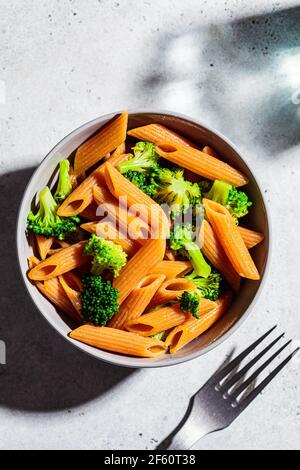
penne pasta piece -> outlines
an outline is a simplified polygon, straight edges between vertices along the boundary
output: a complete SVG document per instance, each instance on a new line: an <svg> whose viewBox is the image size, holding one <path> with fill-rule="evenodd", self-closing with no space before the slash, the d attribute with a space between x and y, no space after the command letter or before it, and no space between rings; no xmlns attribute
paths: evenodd
<svg viewBox="0 0 300 470"><path fill-rule="evenodd" d="M174 253L172 250L167 248L165 254L164 258L165 260L174 261L176 260Z"/></svg>
<svg viewBox="0 0 300 470"><path fill-rule="evenodd" d="M93 186L99 184L104 184L104 171L106 163L103 163L94 171L86 178L81 183L63 202L57 209L57 214L60 216L68 217L76 215L81 214L93 203ZM128 156L124 155L118 155L110 158L110 165L117 165L123 161ZM93 214L93 220L95 217Z"/></svg>
<svg viewBox="0 0 300 470"><path fill-rule="evenodd" d="M28 268L31 269L40 263L40 260L35 256L31 256L27 258Z"/></svg>
<svg viewBox="0 0 300 470"><path fill-rule="evenodd" d="M112 241L122 246L123 250L127 253L130 258L136 253L138 249L141 245L136 241L130 240L120 233L119 229L116 229L113 223L102 221L95 221L93 222L85 223L81 225L81 228L91 233L95 233L96 235L101 237Z"/></svg>
<svg viewBox="0 0 300 470"><path fill-rule="evenodd" d="M141 279L135 288L131 292L121 306L118 313L112 318L107 326L109 326L113 328L124 329L125 324L130 320L134 320L141 316L144 311L147 307L153 296L165 279L165 275L155 275L147 275Z"/></svg>
<svg viewBox="0 0 300 470"><path fill-rule="evenodd" d="M254 231L244 227L238 226L239 231L245 244L248 249L252 248L263 241L264 240L264 236L262 233Z"/></svg>
<svg viewBox="0 0 300 470"><path fill-rule="evenodd" d="M143 277L151 271L151 267L155 265L163 259L165 251L166 241L165 239L156 239L147 241L128 262L119 275L114 281L113 285L119 290L119 303L121 306L122 303Z"/></svg>
<svg viewBox="0 0 300 470"><path fill-rule="evenodd" d="M74 172L73 166L71 164L70 166L69 173L71 181L72 188L73 190L78 186L78 182L77 177Z"/></svg>
<svg viewBox="0 0 300 470"><path fill-rule="evenodd" d="M119 145L117 147L112 154L111 157L115 157L126 153L126 146L125 141L123 142Z"/></svg>
<svg viewBox="0 0 300 470"><path fill-rule="evenodd" d="M74 269L86 263L90 258L89 256L85 256L82 254L83 248L86 242L83 241L63 249L41 262L31 270L29 271L28 276L30 280L38 281L47 280L55 277L65 273Z"/></svg>
<svg viewBox="0 0 300 470"><path fill-rule="evenodd" d="M211 326L223 316L230 304L232 297L231 291L224 294L215 302L215 306L208 312L202 315L199 319L191 318L186 321L172 330L167 337L165 342L166 346L170 348L170 353L175 353L193 340L198 337L211 327Z"/></svg>
<svg viewBox="0 0 300 470"><path fill-rule="evenodd" d="M157 291L150 303L149 307L153 307L177 300L179 296L184 293L182 292L195 290L195 284L190 280L182 278L176 278L170 279L165 281Z"/></svg>
<svg viewBox="0 0 300 470"><path fill-rule="evenodd" d="M185 322L192 315L183 313L178 302L175 305L163 307L159 309L145 314L138 318L130 320L125 324L125 329L131 332L138 334L142 336L151 336L156 334L160 332L168 330Z"/></svg>
<svg viewBox="0 0 300 470"><path fill-rule="evenodd" d="M59 276L59 281L63 289L69 300L73 306L76 312L78 317L77 322L83 322L83 316L81 312L82 308L81 303L80 294L82 290L82 284L80 280L76 275L71 272L69 272Z"/></svg>
<svg viewBox="0 0 300 470"><path fill-rule="evenodd" d="M210 180L221 179L235 186L240 186L244 185L248 182L248 178L242 173L226 163L199 150L177 144L174 144L166 142L156 145L156 152L162 157L177 165L187 169Z"/></svg>
<svg viewBox="0 0 300 470"><path fill-rule="evenodd" d="M166 352L166 349L164 343L151 338L147 338L125 331L107 327L99 327L91 325L84 325L72 331L69 335L71 338L92 346L105 350L133 356L153 358L158 357Z"/></svg>
<svg viewBox="0 0 300 470"><path fill-rule="evenodd" d="M200 240L200 244L201 250L203 254L210 262L224 277L234 291L237 292L240 287L240 277L231 264L222 246L214 232L208 221L203 220L201 227L199 236Z"/></svg>
<svg viewBox="0 0 300 470"><path fill-rule="evenodd" d="M114 223L118 222L119 228L130 238L135 240L140 239L148 239L150 236L149 227L147 223L135 214L130 211L127 205L124 204L113 196L108 190L102 187L95 185L93 189L93 196L97 206L101 208L103 215L108 215L112 219Z"/></svg>
<svg viewBox="0 0 300 470"><path fill-rule="evenodd" d="M218 158L219 158L215 151L212 147L208 146L205 146L202 151L207 154L213 157Z"/></svg>
<svg viewBox="0 0 300 470"><path fill-rule="evenodd" d="M166 306L148 313L146 313L137 319L129 320L124 327L129 331L145 336L151 336L163 331L166 331L183 323L190 319L196 319L191 314L182 312L179 302L170 306ZM207 299L201 299L198 312L200 317L215 309L217 304Z"/></svg>
<svg viewBox="0 0 300 470"><path fill-rule="evenodd" d="M79 213L79 215L80 217L91 221L100 220L101 217L96 215L98 205L97 207L97 205L95 201L93 200L83 211Z"/></svg>
<svg viewBox="0 0 300 470"><path fill-rule="evenodd" d="M52 244L51 248L48 252L49 257L50 256L56 253L62 249L67 247L70 246L70 243L68 243L62 240L54 239L53 243Z"/></svg>
<svg viewBox="0 0 300 470"><path fill-rule="evenodd" d="M74 162L74 171L76 175L80 175L104 157L107 153L112 151L125 141L127 128L128 117L128 113L124 112L109 122L103 127L93 136L90 138L79 147L76 152Z"/></svg>
<svg viewBox="0 0 300 470"><path fill-rule="evenodd" d="M146 141L151 142L155 144L166 141L172 143L176 144L180 144L186 146L197 147L192 142L179 135L175 132L160 124L153 123L148 125L129 130L127 134L141 141Z"/></svg>
<svg viewBox="0 0 300 470"><path fill-rule="evenodd" d="M127 198L127 202L129 209L136 208L140 218L144 220L151 228L151 238L162 237L166 238L169 230L169 224L166 216L159 205L121 174L108 162L105 169L105 177L107 185L111 193L118 199L121 197Z"/></svg>
<svg viewBox="0 0 300 470"><path fill-rule="evenodd" d="M223 206L211 200L203 199L203 205L210 223L229 260L236 271L240 276L255 280L260 279L260 276L252 258L243 240L239 230L227 209Z"/></svg>
<svg viewBox="0 0 300 470"><path fill-rule="evenodd" d="M68 315L68 317L78 323L78 315L72 304L66 294L64 290L57 277L51 279L44 282L36 282L36 285L42 294L47 298L57 307L64 313Z"/></svg>
<svg viewBox="0 0 300 470"><path fill-rule="evenodd" d="M45 260L49 251L54 240L54 237L46 237L42 235L38 235L36 234L35 236L38 252L40 256L41 260Z"/></svg>
<svg viewBox="0 0 300 470"><path fill-rule="evenodd" d="M154 274L164 274L166 277L166 279L172 279L178 276L182 276L186 274L191 271L192 271L192 267L190 261L170 261L164 260L159 262L154 266L150 268L152 269L148 272Z"/></svg>

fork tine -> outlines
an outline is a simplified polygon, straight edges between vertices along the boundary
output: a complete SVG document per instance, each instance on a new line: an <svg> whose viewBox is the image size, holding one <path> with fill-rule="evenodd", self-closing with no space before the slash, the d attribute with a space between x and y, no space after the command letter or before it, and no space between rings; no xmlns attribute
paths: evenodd
<svg viewBox="0 0 300 470"><path fill-rule="evenodd" d="M229 389L245 375L247 371L251 369L255 363L257 363L259 359L263 357L284 335L284 333L279 336L271 343L258 354L247 364L239 371L227 380L219 389L229 390Z"/></svg>
<svg viewBox="0 0 300 470"><path fill-rule="evenodd" d="M298 347L270 373L269 376L264 379L239 405L239 407L243 409L247 407L256 396L261 393L261 392L275 377L300 350L300 347Z"/></svg>
<svg viewBox="0 0 300 470"><path fill-rule="evenodd" d="M217 381L218 382L223 379L228 375L230 371L237 367L242 360L253 350L278 326L276 325L273 327L259 338L259 339L254 342L246 349L241 353L233 360L220 371L214 374L210 380L210 382L213 381L213 382Z"/></svg>
<svg viewBox="0 0 300 470"><path fill-rule="evenodd" d="M254 379L258 377L261 372L282 352L291 342L291 340L290 340L282 346L254 372L254 373L233 392L230 395L230 397L234 397L237 398L251 383Z"/></svg>

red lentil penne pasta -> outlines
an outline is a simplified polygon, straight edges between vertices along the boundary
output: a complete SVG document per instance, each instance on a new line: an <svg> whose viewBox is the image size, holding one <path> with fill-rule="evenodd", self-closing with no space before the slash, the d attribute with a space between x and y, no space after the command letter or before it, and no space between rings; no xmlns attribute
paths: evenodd
<svg viewBox="0 0 300 470"><path fill-rule="evenodd" d="M74 308L76 312L78 317L77 321L79 322L83 321L83 317L81 311L82 307L81 305L80 294L82 290L82 284L79 278L72 272L68 272L59 276L59 281L65 292L69 300Z"/></svg>
<svg viewBox="0 0 300 470"><path fill-rule="evenodd" d="M244 227L238 226L239 231L245 244L248 249L252 248L263 241L264 240L264 236L263 234L249 229Z"/></svg>
<svg viewBox="0 0 300 470"><path fill-rule="evenodd" d="M53 243L52 244L51 248L48 252L48 256L50 256L56 253L60 250L69 246L70 246L70 243L66 242L62 240L54 239Z"/></svg>
<svg viewBox="0 0 300 470"><path fill-rule="evenodd" d="M150 236L150 232L148 224L134 213L130 212L130 207L126 206L119 201L105 188L95 185L93 189L93 196L96 203L101 208L103 215L107 214L114 222L118 222L119 226L124 233L128 234L129 238L136 239L148 239Z"/></svg>
<svg viewBox="0 0 300 470"><path fill-rule="evenodd" d="M66 294L64 290L57 277L52 278L43 282L36 282L37 287L43 295L47 298L57 307L71 319L78 323L78 315L72 304Z"/></svg>
<svg viewBox="0 0 300 470"><path fill-rule="evenodd" d="M187 321L188 319L193 318L189 313L186 314L181 311L180 304L177 303L171 306L166 306L148 313L146 313L137 319L128 321L125 326L126 330L145 336L151 336L162 331L166 331L179 325ZM200 300L199 313L199 317L206 314L216 307L216 303L204 298Z"/></svg>
<svg viewBox="0 0 300 470"><path fill-rule="evenodd" d="M84 325L72 331L69 335L71 338L100 349L106 350L128 355L142 357L153 358L158 357L166 352L166 348L163 342L150 338L145 338L139 335L118 329L106 327L100 327L89 325Z"/></svg>
<svg viewBox="0 0 300 470"><path fill-rule="evenodd" d="M151 267L155 265L163 259L165 251L166 241L165 239L153 239L147 241L128 262L119 275L114 281L113 285L119 290L119 303L121 306L122 303L143 277L151 271Z"/></svg>
<svg viewBox="0 0 300 470"><path fill-rule="evenodd" d="M98 207L95 201L93 200L83 211L79 213L79 215L80 217L91 221L100 220L101 217L96 215L97 209Z"/></svg>
<svg viewBox="0 0 300 470"><path fill-rule="evenodd" d="M190 291L195 290L195 284L190 280L182 278L176 278L170 279L165 281L160 287L152 299L150 303L149 307L152 307L165 304L172 301L176 301L180 295L182 295L184 291Z"/></svg>
<svg viewBox="0 0 300 470"><path fill-rule="evenodd" d="M83 256L82 252L86 242L83 241L63 249L41 262L31 270L29 271L28 275L29 279L36 281L44 281L60 275L72 270L86 263L90 258L89 256Z"/></svg>
<svg viewBox="0 0 300 470"><path fill-rule="evenodd" d="M176 260L174 253L172 250L167 248L165 254L164 258L165 260L174 261Z"/></svg>
<svg viewBox="0 0 300 470"><path fill-rule="evenodd" d="M127 128L128 117L128 113L124 112L112 120L99 130L95 135L90 138L79 147L76 152L74 162L74 171L76 175L80 175L104 157L107 153L112 151L125 141Z"/></svg>
<svg viewBox="0 0 300 470"><path fill-rule="evenodd" d="M122 304L117 314L113 316L108 325L113 328L124 329L125 324L130 320L134 320L141 316L144 311L147 307L153 296L162 283L165 279L165 275L155 275L146 275L137 285L131 292L126 299Z"/></svg>
<svg viewBox="0 0 300 470"><path fill-rule="evenodd" d="M167 330L183 323L190 317L190 314L183 313L180 307L180 304L176 303L175 305L163 307L157 310L147 313L136 319L130 320L125 324L125 329L131 332L138 334L142 336L151 336L163 331Z"/></svg>
<svg viewBox="0 0 300 470"><path fill-rule="evenodd" d="M218 158L219 158L219 157L213 148L209 146L205 146L202 151L207 154L213 157Z"/></svg>
<svg viewBox="0 0 300 470"><path fill-rule="evenodd" d="M166 346L170 348L170 353L175 353L193 340L198 337L211 327L211 326L223 316L230 304L232 296L231 292L227 292L215 302L215 306L208 312L200 316L199 320L195 318L190 318L185 322L173 329L167 337L165 342Z"/></svg>
<svg viewBox="0 0 300 470"><path fill-rule="evenodd" d="M29 269L31 269L36 266L36 265L40 263L40 260L35 256L31 256L27 258L28 266Z"/></svg>
<svg viewBox="0 0 300 470"><path fill-rule="evenodd" d="M243 240L239 230L227 209L222 205L207 199L203 199L203 204L208 218L217 237L232 265L236 271L240 276L255 280L260 279L260 276L252 258Z"/></svg>
<svg viewBox="0 0 300 470"><path fill-rule="evenodd" d="M40 255L41 260L45 260L49 251L50 250L54 240L54 237L46 237L42 235L37 235L36 233L35 237L36 239L36 243L39 255Z"/></svg>
<svg viewBox="0 0 300 470"><path fill-rule="evenodd" d="M129 130L127 134L139 140L151 142L155 144L166 141L172 143L176 144L180 144L186 146L197 147L192 142L179 135L175 132L160 124L153 123L148 125Z"/></svg>
<svg viewBox="0 0 300 470"><path fill-rule="evenodd" d="M80 214L82 215L83 211L93 202L93 186L105 183L104 182L104 171L106 163L103 163L93 172L86 178L82 182L63 202L57 209L57 214L60 216L68 217ZM110 165L117 165L123 161L128 156L124 155L117 155L114 157L110 157Z"/></svg>
<svg viewBox="0 0 300 470"><path fill-rule="evenodd" d="M121 144L117 146L117 147L112 154L111 157L115 157L126 153L126 146L125 142L122 142Z"/></svg>
<svg viewBox="0 0 300 470"><path fill-rule="evenodd" d="M170 261L164 260L159 262L155 265L156 266L151 267L151 271L149 271L149 273L158 274L165 274L167 280L168 279L172 279L176 277L181 275L182 276L188 273L188 272L192 271L192 267L190 261Z"/></svg>
<svg viewBox="0 0 300 470"><path fill-rule="evenodd" d="M240 287L240 277L231 264L222 246L214 232L208 221L203 220L200 231L200 242L201 250L203 254L211 263L224 277L234 291L237 292Z"/></svg>
<svg viewBox="0 0 300 470"><path fill-rule="evenodd" d="M96 235L101 237L112 241L122 246L123 250L127 253L130 258L134 255L141 245L137 242L124 237L120 237L119 229L116 228L113 223L100 221L93 221L95 222L90 222L82 224L81 228L91 233L95 233Z"/></svg>
<svg viewBox="0 0 300 470"><path fill-rule="evenodd" d="M153 238L156 236L167 236L169 224L165 215L160 206L156 203L148 196L122 175L109 163L106 163L105 176L107 185L111 193L118 199L121 197L126 197L129 208L134 206L137 208L140 218L144 220L151 228L151 233Z"/></svg>
<svg viewBox="0 0 300 470"><path fill-rule="evenodd" d="M187 169L210 180L221 179L235 186L240 186L245 185L248 181L246 176L226 163L199 150L177 144L163 142L156 146L156 150L159 155L177 165Z"/></svg>

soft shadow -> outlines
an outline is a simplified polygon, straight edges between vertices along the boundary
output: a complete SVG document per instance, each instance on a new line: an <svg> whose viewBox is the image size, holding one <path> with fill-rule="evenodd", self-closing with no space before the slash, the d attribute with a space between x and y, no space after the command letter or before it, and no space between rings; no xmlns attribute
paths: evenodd
<svg viewBox="0 0 300 470"><path fill-rule="evenodd" d="M244 18L221 24L200 25L187 29L185 24L176 34L161 35L149 61L156 67L149 67L154 73L141 77L137 85L140 89L139 96L146 96L148 102L164 109L174 109L197 117L210 124L238 142L243 142L248 145L252 142L257 143L264 147L264 155L275 156L283 150L297 145L300 140L299 126L300 118L300 6L292 8Z"/></svg>
<svg viewBox="0 0 300 470"><path fill-rule="evenodd" d="M22 170L5 174L0 177L1 204L0 213L1 226L0 241L0 257L1 261L0 280L1 291L0 306L1 317L0 326L0 339L6 342L7 358L7 365L0 365L0 406L33 411L47 411L63 409L75 406L100 396L125 379L131 374L133 370L107 365L83 353L70 345L51 328L38 312L27 293L19 272L15 243L15 232L18 208L24 189L34 169L29 168Z"/></svg>

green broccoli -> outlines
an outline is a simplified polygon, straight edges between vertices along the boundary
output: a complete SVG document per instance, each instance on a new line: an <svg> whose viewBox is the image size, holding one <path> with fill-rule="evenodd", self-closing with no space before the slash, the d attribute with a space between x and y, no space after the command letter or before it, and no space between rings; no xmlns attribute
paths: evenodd
<svg viewBox="0 0 300 470"><path fill-rule="evenodd" d="M170 233L170 248L176 251L180 250L183 255L188 257L191 261L194 270L198 276L208 277L211 272L211 267L205 260L202 254L198 245L195 241L196 237L191 224L185 223L187 224L175 224Z"/></svg>
<svg viewBox="0 0 300 470"><path fill-rule="evenodd" d="M129 171L147 173L150 169L155 168L158 162L158 156L155 150L155 144L148 142L138 142L133 149L134 153L133 157L119 164L117 168L123 174Z"/></svg>
<svg viewBox="0 0 300 470"><path fill-rule="evenodd" d="M77 226L80 222L80 217L76 216L65 218L59 217L56 213L58 205L54 199L49 188L45 187L39 194L39 211L35 214L31 211L30 211L27 218L27 229L39 235L43 235L47 237L55 237L62 241L68 234L77 230Z"/></svg>
<svg viewBox="0 0 300 470"><path fill-rule="evenodd" d="M199 307L201 300L201 295L197 288L196 290L190 291L185 291L179 298L181 310L185 313L191 313L194 317L198 319L199 317Z"/></svg>
<svg viewBox="0 0 300 470"><path fill-rule="evenodd" d="M71 179L69 173L70 168L70 164L68 160L61 160L59 163L59 177L56 190L54 195L54 199L59 203L60 203L72 192L72 188Z"/></svg>
<svg viewBox="0 0 300 470"><path fill-rule="evenodd" d="M167 336L167 332L165 331L163 331L161 332L155 334L150 337L159 341L165 341L165 340Z"/></svg>
<svg viewBox="0 0 300 470"><path fill-rule="evenodd" d="M204 196L205 197L221 204L225 206L229 211L237 223L239 218L244 216L248 213L248 209L252 204L248 197L244 192L237 189L233 186L223 181L215 180L210 189Z"/></svg>
<svg viewBox="0 0 300 470"><path fill-rule="evenodd" d="M169 205L171 218L174 219L181 214L185 214L191 206L197 205L200 201L201 194L199 186L195 183L190 182L185 180L183 174L183 170L178 168L173 171L167 168L161 168L157 173L155 178L156 184L156 188L153 194L153 198L160 204L165 204Z"/></svg>
<svg viewBox="0 0 300 470"><path fill-rule="evenodd" d="M123 250L121 246L113 242L97 236L93 233L92 235L86 244L83 251L83 254L93 256L92 266L91 270L92 274L96 275L100 275L106 269L110 269L113 273L114 277L117 277L119 275L120 271L127 261L127 254Z"/></svg>
<svg viewBox="0 0 300 470"><path fill-rule="evenodd" d="M185 278L192 281L195 285L199 292L201 296L212 301L216 300L220 297L222 288L222 284L223 280L220 274L216 272L211 273L207 278L199 277L197 275L194 271L189 275L185 276Z"/></svg>
<svg viewBox="0 0 300 470"><path fill-rule="evenodd" d="M82 279L82 283L83 289L80 295L82 306L82 313L86 321L90 322L98 326L104 326L118 311L119 307L118 303L119 293L117 289L113 287L110 281L104 282L101 277L88 273Z"/></svg>
<svg viewBox="0 0 300 470"><path fill-rule="evenodd" d="M151 198L152 198L156 188L156 184L154 179L152 169L149 174L147 173L143 173L136 171L129 170L125 175L127 179L128 179L135 185Z"/></svg>

